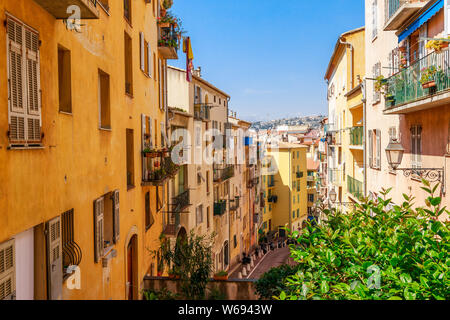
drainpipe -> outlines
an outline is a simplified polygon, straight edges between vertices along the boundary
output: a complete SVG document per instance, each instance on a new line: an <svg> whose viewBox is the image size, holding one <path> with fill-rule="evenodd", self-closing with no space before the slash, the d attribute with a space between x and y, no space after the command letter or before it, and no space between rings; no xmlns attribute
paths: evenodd
<svg viewBox="0 0 450 320"><path fill-rule="evenodd" d="M352 44L348 42L343 41L341 36L341 38L339 38L339 42L344 45L350 46L350 77L351 81L350 86L350 90L354 88L353 69L353 56L354 48Z"/></svg>
<svg viewBox="0 0 450 320"><path fill-rule="evenodd" d="M364 172L363 191L364 197L367 197L367 163L366 161L367 157L366 136L367 119L366 114L366 94L367 96L366 87L366 79L365 76L361 84L362 88L362 92L363 96L362 100L363 104L363 164Z"/></svg>

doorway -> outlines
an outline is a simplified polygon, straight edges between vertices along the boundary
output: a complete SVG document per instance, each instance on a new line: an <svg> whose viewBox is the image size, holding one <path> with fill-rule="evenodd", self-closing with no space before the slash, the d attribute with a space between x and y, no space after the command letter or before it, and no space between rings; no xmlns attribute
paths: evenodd
<svg viewBox="0 0 450 320"><path fill-rule="evenodd" d="M134 300L138 299L137 280L137 237L135 234L130 240L127 247L127 284L126 282L127 290L127 300Z"/></svg>

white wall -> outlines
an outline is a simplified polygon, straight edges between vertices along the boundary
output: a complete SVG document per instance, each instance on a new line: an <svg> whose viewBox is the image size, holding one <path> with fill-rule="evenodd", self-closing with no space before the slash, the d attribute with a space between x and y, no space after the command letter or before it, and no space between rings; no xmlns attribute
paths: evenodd
<svg viewBox="0 0 450 320"><path fill-rule="evenodd" d="M189 112L189 82L186 81L186 73L180 70L169 67L167 68L168 90L168 106L170 107L179 108Z"/></svg>
<svg viewBox="0 0 450 320"><path fill-rule="evenodd" d="M14 237L15 241L15 248L16 252L15 257L16 261L16 300L34 300L34 229L30 229L23 232Z"/></svg>

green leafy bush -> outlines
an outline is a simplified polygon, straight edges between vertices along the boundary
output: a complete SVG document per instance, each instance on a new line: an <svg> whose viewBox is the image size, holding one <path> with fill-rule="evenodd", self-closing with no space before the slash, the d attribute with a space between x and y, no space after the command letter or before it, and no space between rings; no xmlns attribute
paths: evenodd
<svg viewBox="0 0 450 320"><path fill-rule="evenodd" d="M408 300L449 299L450 295L449 221L443 222L438 220L447 210L441 207L441 198L433 196L438 186L432 187L425 181L424 190L430 194L426 201L426 206L413 209L414 198L404 195L404 204L394 206L387 196L390 190L382 190L382 197L372 201L366 199L352 211L347 213L324 210L328 220L317 226L308 225L302 232L293 232L292 237L297 244L291 246L291 256L298 264L298 271L295 275L288 277L284 283L285 288L276 299L286 300L309 299L324 299L387 300L404 299Z"/></svg>
<svg viewBox="0 0 450 320"><path fill-rule="evenodd" d="M256 293L263 299L270 299L274 297L279 295L282 291L286 289L285 281L287 277L294 275L297 272L298 268L293 266L287 265L282 265L282 266L271 269L262 276L256 283Z"/></svg>

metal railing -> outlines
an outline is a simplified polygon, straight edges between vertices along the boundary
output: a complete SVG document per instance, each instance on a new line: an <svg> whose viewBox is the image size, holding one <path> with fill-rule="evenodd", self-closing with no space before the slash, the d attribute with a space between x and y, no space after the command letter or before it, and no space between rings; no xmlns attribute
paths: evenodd
<svg viewBox="0 0 450 320"><path fill-rule="evenodd" d="M360 181L350 176L347 176L347 185L348 191L356 197L359 198L363 196L363 183Z"/></svg>
<svg viewBox="0 0 450 320"><path fill-rule="evenodd" d="M397 11L403 4L410 2L411 1L405 0L385 0L386 4L385 5L385 21L388 21Z"/></svg>
<svg viewBox="0 0 450 320"><path fill-rule="evenodd" d="M189 190L188 190L181 193L173 199L174 203L174 211L178 213L181 213L183 209L184 209L190 205L190 194Z"/></svg>
<svg viewBox="0 0 450 320"><path fill-rule="evenodd" d="M178 228L180 225L180 214L178 213L171 213L167 215L167 220L166 222L163 230L163 234L171 236L176 236L178 229Z"/></svg>
<svg viewBox="0 0 450 320"><path fill-rule="evenodd" d="M221 200L219 201L214 203L214 214L215 216L219 216L223 215L226 211L227 201L225 200Z"/></svg>
<svg viewBox="0 0 450 320"><path fill-rule="evenodd" d="M173 162L170 156L170 152L164 151L156 151L144 152L143 150L142 154L144 158L144 167L142 181L145 183L161 183L170 178L174 177L177 173L180 167Z"/></svg>
<svg viewBox="0 0 450 320"><path fill-rule="evenodd" d="M195 119L200 120L209 120L210 118L210 110L211 106L206 104L195 104L194 107L194 115Z"/></svg>
<svg viewBox="0 0 450 320"><path fill-rule="evenodd" d="M231 211L235 211L239 208L240 204L240 197L238 196L236 196L234 200L230 200L230 205L229 210ZM231 204L232 203L234 204Z"/></svg>
<svg viewBox="0 0 450 320"><path fill-rule="evenodd" d="M363 127L354 127L350 129L350 145L357 146L361 146L363 145L363 141L364 129Z"/></svg>
<svg viewBox="0 0 450 320"><path fill-rule="evenodd" d="M234 177L234 165L230 165L225 167L216 166L215 164L213 171L214 170L213 176L214 182L223 182L233 177Z"/></svg>
<svg viewBox="0 0 450 320"><path fill-rule="evenodd" d="M386 90L386 111L400 105L412 102L430 95L448 90L450 87L450 54L448 49L445 49L440 52L434 52L420 59L407 68L387 79ZM425 79L428 74L430 83L428 88L424 88L421 82L422 74Z"/></svg>

